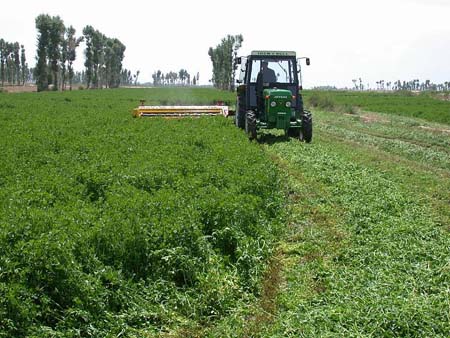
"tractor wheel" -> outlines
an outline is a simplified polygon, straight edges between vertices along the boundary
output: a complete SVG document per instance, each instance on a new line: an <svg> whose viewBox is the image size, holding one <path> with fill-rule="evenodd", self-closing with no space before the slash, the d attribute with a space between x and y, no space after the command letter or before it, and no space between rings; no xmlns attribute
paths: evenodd
<svg viewBox="0 0 450 338"><path fill-rule="evenodd" d="M302 126L299 138L301 141L305 141L306 143L310 143L312 140L312 117L310 112L305 111L303 115L302 116Z"/></svg>
<svg viewBox="0 0 450 338"><path fill-rule="evenodd" d="M290 128L287 133L288 137L297 138L299 138L300 134L300 128Z"/></svg>
<svg viewBox="0 0 450 338"><path fill-rule="evenodd" d="M243 129L245 128L245 111L243 111L240 107L239 102L239 98L236 103L236 104L235 123L238 128Z"/></svg>
<svg viewBox="0 0 450 338"><path fill-rule="evenodd" d="M256 139L257 135L256 128L256 114L252 110L248 110L245 116L245 130L250 140Z"/></svg>

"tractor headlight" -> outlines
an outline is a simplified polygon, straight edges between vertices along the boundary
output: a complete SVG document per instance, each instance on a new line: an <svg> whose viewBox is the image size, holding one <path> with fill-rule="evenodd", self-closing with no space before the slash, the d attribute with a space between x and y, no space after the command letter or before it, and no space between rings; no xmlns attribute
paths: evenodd
<svg viewBox="0 0 450 338"><path fill-rule="evenodd" d="M273 101L270 103L271 107L275 107L276 106L276 102L274 101Z"/></svg>
<svg viewBox="0 0 450 338"><path fill-rule="evenodd" d="M286 104L285 104L287 108L290 108L291 106L291 102L289 101L287 101Z"/></svg>

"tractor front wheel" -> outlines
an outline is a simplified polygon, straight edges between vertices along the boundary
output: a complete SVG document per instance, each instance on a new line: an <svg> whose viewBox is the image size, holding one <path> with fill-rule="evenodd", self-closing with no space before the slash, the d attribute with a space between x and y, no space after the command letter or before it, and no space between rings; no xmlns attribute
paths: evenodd
<svg viewBox="0 0 450 338"><path fill-rule="evenodd" d="M235 123L238 128L243 129L245 128L245 112L240 106L239 102L239 98L238 97L236 104Z"/></svg>
<svg viewBox="0 0 450 338"><path fill-rule="evenodd" d="M300 134L300 129L298 128L289 128L287 134L288 137L295 138L299 138Z"/></svg>
<svg viewBox="0 0 450 338"><path fill-rule="evenodd" d="M256 128L256 114L252 110L248 110L245 116L245 130L250 140L256 139L257 135Z"/></svg>
<svg viewBox="0 0 450 338"><path fill-rule="evenodd" d="M310 143L312 140L312 116L310 112L307 111L306 110L302 116L302 125L300 133L299 138L301 141L305 141L306 143Z"/></svg>

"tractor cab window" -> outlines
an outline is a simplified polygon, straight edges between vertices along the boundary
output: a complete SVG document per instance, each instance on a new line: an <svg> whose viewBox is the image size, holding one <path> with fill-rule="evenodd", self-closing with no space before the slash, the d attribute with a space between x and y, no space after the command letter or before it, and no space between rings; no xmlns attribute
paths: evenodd
<svg viewBox="0 0 450 338"><path fill-rule="evenodd" d="M267 82L272 83L272 82L283 83L294 83L294 73L292 60L283 60L270 59L266 60L253 60L251 67L251 74L250 83L256 83L260 72L263 76L263 82Z"/></svg>
<svg viewBox="0 0 450 338"><path fill-rule="evenodd" d="M247 64L247 60L246 58L242 58L243 60L241 64L241 67L239 71L238 78L240 82L240 83L244 83L245 79L244 80L246 71Z"/></svg>

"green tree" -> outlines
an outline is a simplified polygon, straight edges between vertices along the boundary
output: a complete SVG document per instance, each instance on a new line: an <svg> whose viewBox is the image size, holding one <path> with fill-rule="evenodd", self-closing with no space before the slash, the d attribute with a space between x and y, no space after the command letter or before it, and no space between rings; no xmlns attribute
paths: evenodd
<svg viewBox="0 0 450 338"><path fill-rule="evenodd" d="M43 14L37 17L35 21L38 33L37 42L37 63L35 69L35 75L38 92L39 91L48 90L48 70L47 61L48 53L47 55L50 36L51 19L49 15Z"/></svg>
<svg viewBox="0 0 450 338"><path fill-rule="evenodd" d="M20 44L17 42L16 41L13 45L13 51L14 69L13 84L15 84L19 85L21 81L20 82L21 77L20 72L21 69L20 64Z"/></svg>
<svg viewBox="0 0 450 338"><path fill-rule="evenodd" d="M116 88L120 86L121 80L122 64L124 57L124 53L126 48L124 44L119 41L121 40L106 38L106 47L107 45L105 56L106 81L109 88Z"/></svg>
<svg viewBox="0 0 450 338"><path fill-rule="evenodd" d="M69 90L72 90L72 84L74 73L73 64L77 57L76 49L84 39L83 37L75 37L76 31L73 26L69 26L66 30L63 45L62 52L64 63L63 61L64 66L63 70L65 74L65 66L67 62L67 66L69 85ZM63 87L65 87L65 77L63 74Z"/></svg>
<svg viewBox="0 0 450 338"><path fill-rule="evenodd" d="M86 48L85 52L86 60L85 65L86 69L87 87L97 88L105 86L110 88L114 88L119 86L121 82L129 79L128 74L122 73L122 64L126 47L119 39L106 37L106 36L91 26L86 26L83 31L84 36L86 43Z"/></svg>
<svg viewBox="0 0 450 338"><path fill-rule="evenodd" d="M234 74L237 67L235 60L238 50L242 47L243 35L234 35L236 36L227 35L227 37L222 39L221 43L214 48L210 47L208 53L211 59L213 67L212 81L214 86L217 88L225 90L234 90L234 80L235 82Z"/></svg>
<svg viewBox="0 0 450 338"><path fill-rule="evenodd" d="M26 62L26 58L24 45L22 45L20 46L21 50L21 55L20 59L21 67L21 75L22 85L25 85L28 75L27 76L28 70L28 66Z"/></svg>
<svg viewBox="0 0 450 338"><path fill-rule="evenodd" d="M4 86L5 81L6 77L6 57L7 59L6 50L6 42L4 39L0 39L0 77L2 86Z"/></svg>
<svg viewBox="0 0 450 338"><path fill-rule="evenodd" d="M85 55L85 62L84 64L86 68L85 72L86 78L86 85L89 89L92 81L93 71L93 43L92 41L94 33L94 30L92 26L87 26L83 29L83 33L86 44Z"/></svg>
<svg viewBox="0 0 450 338"><path fill-rule="evenodd" d="M47 47L47 51L50 65L51 72L53 85L53 90L58 90L58 76L60 64L61 56L61 46L64 40L65 27L63 22L59 16L51 18L50 24L49 35L49 39Z"/></svg>
<svg viewBox="0 0 450 338"><path fill-rule="evenodd" d="M104 62L104 45L106 37L101 33L96 30L93 32L92 39L93 51L92 55L93 69L93 75L92 82L94 88L98 88L101 84L100 79L100 73L101 67Z"/></svg>

